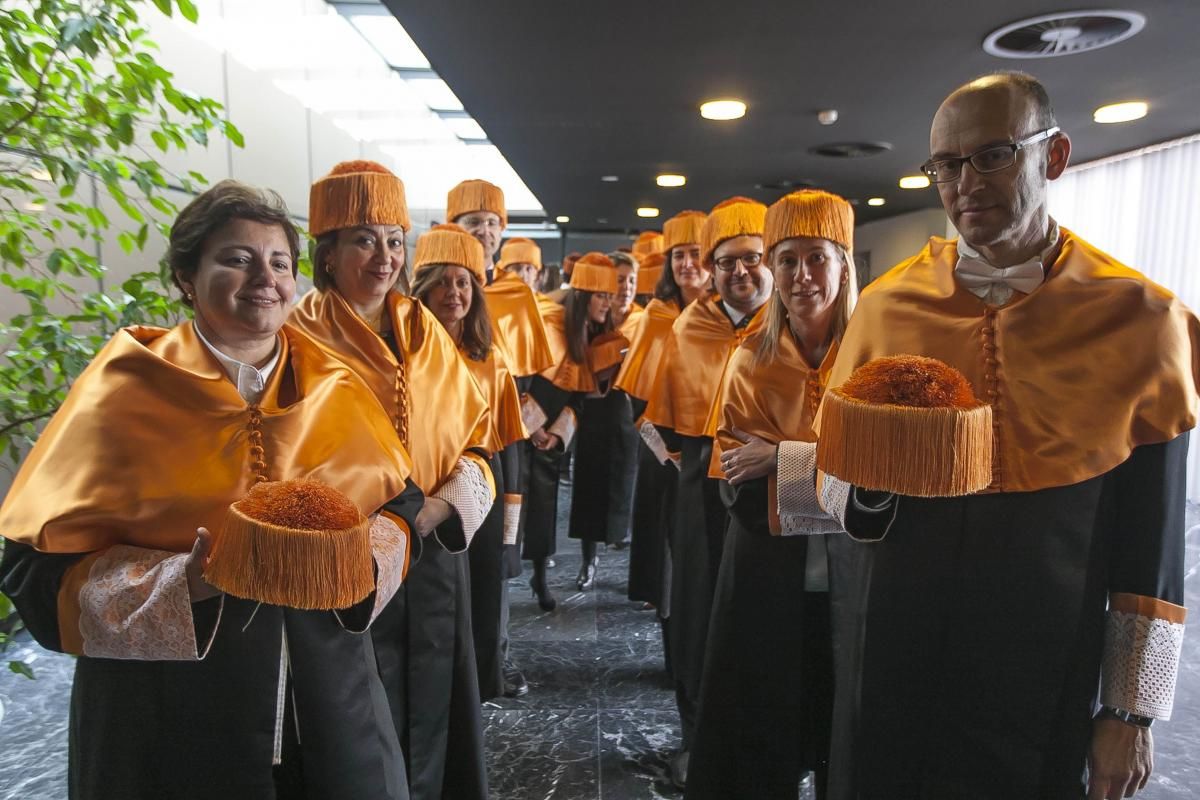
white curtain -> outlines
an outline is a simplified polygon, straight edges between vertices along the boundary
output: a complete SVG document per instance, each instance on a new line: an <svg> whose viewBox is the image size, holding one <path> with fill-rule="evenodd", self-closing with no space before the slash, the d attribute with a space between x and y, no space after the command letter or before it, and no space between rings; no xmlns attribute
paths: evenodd
<svg viewBox="0 0 1200 800"><path fill-rule="evenodd" d="M1189 307L1200 314L1200 134L1072 168L1050 185L1049 208L1052 216L1064 226L1176 294ZM1190 449L1188 469L1188 500L1200 503L1200 434L1194 434Z"/></svg>

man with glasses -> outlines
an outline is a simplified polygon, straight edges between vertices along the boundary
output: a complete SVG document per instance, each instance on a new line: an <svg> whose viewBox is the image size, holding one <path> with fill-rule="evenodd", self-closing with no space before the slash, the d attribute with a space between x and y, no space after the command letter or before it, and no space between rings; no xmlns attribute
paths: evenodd
<svg viewBox="0 0 1200 800"><path fill-rule="evenodd" d="M674 323L645 416L657 429L669 451L680 454L677 499L669 543L671 558L670 615L666 631L682 731L683 750L671 763L672 780L680 787L685 786L690 746L694 735L710 615L723 546L726 511L719 494L720 479L708 477L718 414L714 413L726 367L741 341L761 327L761 312L774 287L772 274L762 261L766 206L741 196L719 203L703 223L697 254L707 270L714 271L717 291L690 302ZM671 257L691 260L690 248L675 246Z"/></svg>
<svg viewBox="0 0 1200 800"><path fill-rule="evenodd" d="M961 237L955 242L934 238L921 253L894 268L864 292L844 338L829 384L837 387L859 366L876 357L909 353L937 358L962 372L993 414L993 481L985 491L962 498L920 498L858 489L823 475L820 494L850 535L830 542L838 667L831 796L841 798L1083 798L1116 800L1142 789L1152 769L1151 721L1170 717L1184 618L1182 573L1187 432L1195 423L1198 322L1170 293L1055 223L1047 210L1047 187L1067 167L1071 142L1057 127L1044 87L1028 74L1002 73L979 78L954 91L937 110L931 129L931 156L924 166Z"/></svg>

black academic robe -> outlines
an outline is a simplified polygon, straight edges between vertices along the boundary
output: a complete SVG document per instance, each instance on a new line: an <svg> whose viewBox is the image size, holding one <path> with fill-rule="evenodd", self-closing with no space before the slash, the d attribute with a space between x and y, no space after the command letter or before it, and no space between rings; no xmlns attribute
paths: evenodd
<svg viewBox="0 0 1200 800"><path fill-rule="evenodd" d="M1140 446L1116 469L1079 483L1029 492L980 494L956 498L889 497L875 513L847 505L846 529L864 543L838 536L830 545L831 566L846 579L832 581L837 692L831 770L831 798L863 800L900 798L1080 798L1098 688L1108 593L1127 592L1182 604L1187 433L1170 442Z"/></svg>
<svg viewBox="0 0 1200 800"><path fill-rule="evenodd" d="M833 693L832 652L828 593L803 590L809 536L772 536L769 531L767 479L763 477L735 486L721 481L721 496L730 513L708 634L698 722L690 761L686 797L690 800L729 800L733 798L795 800L802 775L812 769L823 775L828 759Z"/></svg>
<svg viewBox="0 0 1200 800"><path fill-rule="evenodd" d="M639 443L638 448L638 459L631 524L631 540L629 562L628 599L653 604L661 617L669 617L669 560L667 540L673 517L675 492L677 487L678 469L673 463L661 464L645 443ZM633 417L639 419L646 405L643 401L634 400Z"/></svg>
<svg viewBox="0 0 1200 800"><path fill-rule="evenodd" d="M530 445L529 471L523 508L524 525L523 530L522 556L525 560L538 561L552 556L557 552L556 541L559 476L565 449L540 450ZM577 416L582 394L564 391L539 374L531 379L529 392L551 423L566 411ZM574 438L566 444L565 450L570 451Z"/></svg>
<svg viewBox="0 0 1200 800"><path fill-rule="evenodd" d="M684 750L689 750L693 739L712 606L723 547L727 513L720 496L720 481L707 477L713 443L708 437L684 436L664 430L663 438L674 450L677 443L681 458L674 512L674 524L670 532L671 586L670 616L667 628L667 640L681 718Z"/></svg>
<svg viewBox="0 0 1200 800"><path fill-rule="evenodd" d="M390 800L409 799L404 760L376 664L372 638L364 633L375 598L374 593L352 609L336 613L288 609L225 596L192 605L199 642L216 629L209 653L200 661L143 661L78 656L70 707L68 789L71 800L273 800L282 796L317 800L338 797ZM11 599L34 638L47 649L61 650L56 596L65 570L83 556L44 553L8 540L0 567L0 589ZM413 525L424 496L410 481L409 490L385 507ZM283 761L275 766L277 720ZM279 695L282 669L284 695Z"/></svg>
<svg viewBox="0 0 1200 800"><path fill-rule="evenodd" d="M579 428L575 438L574 477L569 529L569 537L587 541L616 544L629 538L640 439L633 425L634 420L629 396L619 390L612 389L600 397L587 396L581 399Z"/></svg>
<svg viewBox="0 0 1200 800"><path fill-rule="evenodd" d="M505 478L512 473L512 466L505 470L503 454L514 448L510 447L489 459L496 486L496 501L474 537L468 550L470 581L471 627L476 660L480 699L485 702L498 696L503 692L503 676L502 625L506 624L502 604L506 590L507 569L503 542L504 526L504 495L509 488Z"/></svg>

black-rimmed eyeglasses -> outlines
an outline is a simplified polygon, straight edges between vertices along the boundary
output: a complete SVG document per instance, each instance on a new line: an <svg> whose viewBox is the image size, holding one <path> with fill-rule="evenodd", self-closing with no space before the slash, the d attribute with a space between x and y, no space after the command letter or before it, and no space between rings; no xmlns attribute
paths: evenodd
<svg viewBox="0 0 1200 800"><path fill-rule="evenodd" d="M955 180L960 176L963 164L969 161L977 173L982 174L994 173L1008 168L1015 164L1017 152L1054 136L1060 132L1060 128L1056 126L1042 130L1016 142L988 146L966 156L930 159L921 166L921 170L933 183L945 183Z"/></svg>
<svg viewBox="0 0 1200 800"><path fill-rule="evenodd" d="M738 256L727 256L716 259L714 262L717 269L723 272L730 272L735 270L736 266L739 261L747 270L757 268L762 262L763 257L761 253L753 252L749 252Z"/></svg>

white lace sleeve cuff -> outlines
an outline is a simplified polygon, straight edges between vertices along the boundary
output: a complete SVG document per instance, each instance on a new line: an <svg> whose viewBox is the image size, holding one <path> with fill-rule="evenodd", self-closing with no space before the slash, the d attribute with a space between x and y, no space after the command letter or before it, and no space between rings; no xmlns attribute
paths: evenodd
<svg viewBox="0 0 1200 800"><path fill-rule="evenodd" d="M211 646L220 618L204 643L198 643L186 575L187 554L119 545L110 548L97 558L79 592L80 619L79 626L83 642L83 654L92 657L132 660L168 660L195 661L203 659Z"/></svg>
<svg viewBox="0 0 1200 800"><path fill-rule="evenodd" d="M374 621L397 592L403 581L407 567L409 556L409 534L407 530L390 517L381 514L372 520L370 528L371 549L377 568L375 599L370 621Z"/></svg>
<svg viewBox="0 0 1200 800"><path fill-rule="evenodd" d="M786 441L779 444L777 454L777 467L776 508L779 518L781 535L806 535L836 533L841 530L840 522L820 506L816 488L816 443L797 441Z"/></svg>
<svg viewBox="0 0 1200 800"><path fill-rule="evenodd" d="M537 402L530 394L526 393L521 396L520 401L520 407L522 419L527 431L533 431L540 430L545 424L547 420L546 414Z"/></svg>
<svg viewBox="0 0 1200 800"><path fill-rule="evenodd" d="M575 411L569 407L564 407L562 411L552 425L547 428L547 432L556 435L561 441L564 450L568 447L576 432L578 423Z"/></svg>
<svg viewBox="0 0 1200 800"><path fill-rule="evenodd" d="M1103 658L1101 703L1137 715L1166 720L1171 717L1187 609L1156 598L1115 592L1110 598L1107 616Z"/></svg>
<svg viewBox="0 0 1200 800"><path fill-rule="evenodd" d="M660 464L673 463L678 469L680 460L680 454L671 452L655 426L647 420L642 422L638 430L640 437Z"/></svg>
<svg viewBox="0 0 1200 800"><path fill-rule="evenodd" d="M503 545L516 545L518 541L518 536L523 496L519 494L504 494L503 518Z"/></svg>
<svg viewBox="0 0 1200 800"><path fill-rule="evenodd" d="M459 517L464 537L465 545L460 551L448 547L439 537L437 542L450 552L463 552L466 548L490 511L494 499L492 486L478 463L471 459L460 457L452 475L434 495L454 508Z"/></svg>

